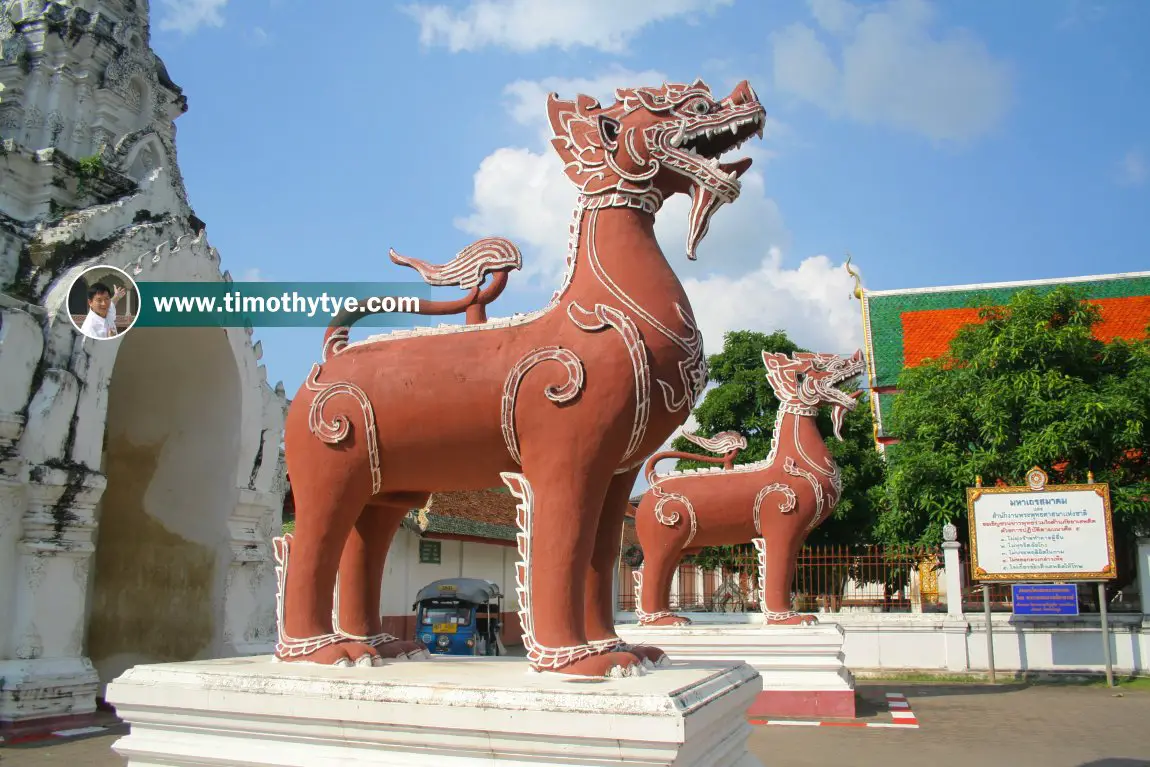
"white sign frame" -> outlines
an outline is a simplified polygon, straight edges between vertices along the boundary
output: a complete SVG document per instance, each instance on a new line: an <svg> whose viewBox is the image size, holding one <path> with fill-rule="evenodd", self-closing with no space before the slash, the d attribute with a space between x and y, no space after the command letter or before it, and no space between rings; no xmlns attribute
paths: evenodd
<svg viewBox="0 0 1150 767"><path fill-rule="evenodd" d="M977 582L1023 583L1030 582L1066 583L1107 581L1117 578L1117 574L1112 515L1108 483L1046 485L1047 475L1038 466L1027 472L1027 486L981 487L967 488L968 524L971 551L970 564L972 579ZM1101 499L1101 510L1090 516L1098 518L1105 529L1101 536L1095 532L1089 535L1094 541L1083 540L1089 536L1080 533L1075 540L1075 533L1064 527L1057 532L1070 537L1070 548L1088 552L1090 560L1104 560L1101 568L1095 571L1071 570L1010 570L994 569L1008 558L1005 549L1011 538L999 535L997 548L986 535L981 542L983 555L980 561L979 522L989 511L979 512L979 501L993 499L998 502L1001 495L1014 495L1025 496L1018 500L1039 501L1050 495L1089 497L1090 505L1096 506ZM1104 547L1105 552L1098 552L1099 547Z"/></svg>

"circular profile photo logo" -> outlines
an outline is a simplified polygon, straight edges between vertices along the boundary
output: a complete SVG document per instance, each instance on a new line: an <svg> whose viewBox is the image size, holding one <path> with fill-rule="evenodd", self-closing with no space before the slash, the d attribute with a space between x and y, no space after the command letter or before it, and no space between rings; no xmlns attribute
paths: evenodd
<svg viewBox="0 0 1150 767"><path fill-rule="evenodd" d="M75 328L83 335L98 340L106 340L120 338L136 323L140 304L140 294L136 282L124 271L116 267L102 265L89 268L76 277L69 290L68 301L68 313Z"/></svg>

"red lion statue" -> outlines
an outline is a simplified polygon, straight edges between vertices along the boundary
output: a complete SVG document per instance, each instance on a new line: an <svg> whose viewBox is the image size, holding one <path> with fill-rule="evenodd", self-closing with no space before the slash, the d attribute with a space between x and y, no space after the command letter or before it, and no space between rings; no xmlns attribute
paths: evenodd
<svg viewBox="0 0 1150 767"><path fill-rule="evenodd" d="M736 199L750 159L719 163L719 156L764 131L765 112L751 86L742 81L729 96L715 97L703 82L620 89L609 106L583 95L570 102L552 94L546 103L556 152L580 193L571 224L567 276L547 307L530 314L489 321L482 307L501 291L508 271L519 267L518 249L502 238L481 239L443 267L392 254L393 260L413 267L432 285L456 285L470 292L460 301L436 303L428 313L467 312L466 324L400 331L349 343L350 316L337 318L326 335L322 356L291 403L286 424L286 460L297 507L295 533L276 540L279 583L277 659L343 665L379 665L384 658L420 657L424 647L384 633L378 616L386 553L403 517L436 492L487 488L499 476L519 501L517 590L527 656L533 670L585 676L630 675L666 661L661 649L625 644L614 631L613 572L629 493L645 458L684 422L707 381L701 340L687 296L656 241L653 222L665 199L680 192L692 198L686 250L692 260L717 208ZM481 287L488 274L496 274L491 287Z"/></svg>
<svg viewBox="0 0 1150 767"><path fill-rule="evenodd" d="M738 465L732 463L747 441L735 432L724 432L709 440L683 435L708 451L725 453L719 458L676 452L659 452L648 459L645 475L651 485L636 508L636 531L645 562L633 573L638 621L650 625L685 625L691 620L670 610L671 580L683 556L713 546L754 543L759 559L758 589L765 622L772 624L795 624L815 622L814 616L798 614L790 608L790 594L797 556L809 532L831 515L843 491L839 471L816 424L819 406L831 404L834 436L841 440L841 425L846 411L855 409L861 390L848 394L837 388L865 371L861 350L846 358L830 354L795 353L792 358L778 353L762 353L768 380L779 402L770 455L760 462ZM655 463L669 457L723 464L714 468L654 474Z"/></svg>

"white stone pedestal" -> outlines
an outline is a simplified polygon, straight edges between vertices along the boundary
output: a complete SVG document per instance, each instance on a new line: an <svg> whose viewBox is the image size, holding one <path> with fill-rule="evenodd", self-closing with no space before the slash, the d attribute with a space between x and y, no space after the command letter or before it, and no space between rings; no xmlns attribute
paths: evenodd
<svg viewBox="0 0 1150 767"><path fill-rule="evenodd" d="M763 767L747 750L746 709L762 689L759 673L744 663L680 662L638 678L593 680L531 673L524 659L438 657L425 661L390 663L384 667L352 668L275 663L267 656L136 666L108 685L107 698L132 730L112 746L132 767L229 765L295 767L363 765L459 767L496 764L512 767L654 766Z"/></svg>
<svg viewBox="0 0 1150 767"><path fill-rule="evenodd" d="M808 717L855 718L855 679L844 663L843 645L846 634L838 624L818 624L807 626L790 626L750 624L698 623L679 627L660 627L620 624L615 627L618 635L629 643L651 645L661 648L675 661L744 661L757 670L763 678L763 689L749 708L750 717Z"/></svg>

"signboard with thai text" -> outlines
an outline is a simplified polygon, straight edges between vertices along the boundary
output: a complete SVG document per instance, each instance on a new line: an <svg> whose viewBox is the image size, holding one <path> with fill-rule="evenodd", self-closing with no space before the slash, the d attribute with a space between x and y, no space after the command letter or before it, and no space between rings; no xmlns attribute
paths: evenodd
<svg viewBox="0 0 1150 767"><path fill-rule="evenodd" d="M1073 616L1079 614L1078 603L1078 584L1026 584L1012 584L1012 612L1016 615L1052 615Z"/></svg>
<svg viewBox="0 0 1150 767"><path fill-rule="evenodd" d="M441 564L441 542L433 540L419 540L419 562L422 564Z"/></svg>
<svg viewBox="0 0 1150 767"><path fill-rule="evenodd" d="M967 490L972 576L975 581L1019 582L1030 581L1103 581L1117 577L1108 484L1104 483L1073 485L1046 485L1047 475L1037 467L1028 472L1026 487L974 487Z"/></svg>

